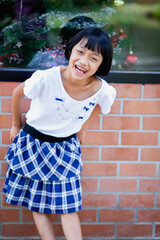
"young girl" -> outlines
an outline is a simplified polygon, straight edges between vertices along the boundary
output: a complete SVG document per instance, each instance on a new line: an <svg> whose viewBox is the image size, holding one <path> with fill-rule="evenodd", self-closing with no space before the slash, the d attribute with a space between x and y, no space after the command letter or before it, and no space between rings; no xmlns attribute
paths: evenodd
<svg viewBox="0 0 160 240"><path fill-rule="evenodd" d="M6 193L6 202L9 204L25 206L32 211L34 220L41 237L44 240L55 240L52 224L51 214L61 214L61 219L63 230L67 240L82 240L82 236L80 224L77 213L81 208L82 202L82 194L80 176L82 168L82 162L80 144L84 140L86 125L84 124L90 116L97 104L101 107L102 113L107 114L115 98L115 89L97 76L107 75L110 69L112 60L112 45L109 36L103 30L96 28L89 28L80 32L70 40L66 48L65 53L66 57L69 61L68 66L61 66L42 71L38 70L27 80L14 90L12 99L13 121L10 135L12 143L10 148L6 156L9 165L3 191ZM30 109L26 115L26 123L23 129L21 116L22 110L22 101L24 96L31 99Z"/></svg>

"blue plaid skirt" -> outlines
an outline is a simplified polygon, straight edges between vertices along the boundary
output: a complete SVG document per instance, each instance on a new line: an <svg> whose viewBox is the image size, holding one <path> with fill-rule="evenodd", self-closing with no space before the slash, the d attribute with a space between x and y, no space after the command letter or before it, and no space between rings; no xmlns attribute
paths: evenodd
<svg viewBox="0 0 160 240"><path fill-rule="evenodd" d="M76 135L65 141L59 142L47 142L35 138L21 129L19 133L14 140L5 158L8 163L8 168L4 185L3 190L6 194L6 202L9 204L26 206L30 211L61 214L75 212L81 210L82 200L81 180L80 176L82 168L82 160L80 146L78 139Z"/></svg>

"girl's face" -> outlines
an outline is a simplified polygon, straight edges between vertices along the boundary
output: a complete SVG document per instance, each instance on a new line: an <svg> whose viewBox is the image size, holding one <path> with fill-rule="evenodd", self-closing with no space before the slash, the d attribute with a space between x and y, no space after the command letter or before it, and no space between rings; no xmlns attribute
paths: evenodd
<svg viewBox="0 0 160 240"><path fill-rule="evenodd" d="M87 41L86 39L82 39L82 41L81 41L73 47L69 61L69 66L73 77L83 79L85 78L86 79L93 75L97 71L103 60L103 58L101 54L96 51L89 50L89 49L85 47L85 45Z"/></svg>

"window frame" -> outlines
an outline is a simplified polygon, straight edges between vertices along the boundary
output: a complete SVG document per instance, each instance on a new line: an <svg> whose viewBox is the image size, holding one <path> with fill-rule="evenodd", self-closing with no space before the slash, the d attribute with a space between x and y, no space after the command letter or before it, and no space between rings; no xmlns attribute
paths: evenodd
<svg viewBox="0 0 160 240"><path fill-rule="evenodd" d="M135 84L160 84L160 71L131 71L115 70L111 70L108 76L104 77L101 78L103 78L109 83L122 83ZM33 69L15 68L1 68L0 71L0 82L23 82L33 74L37 69Z"/></svg>

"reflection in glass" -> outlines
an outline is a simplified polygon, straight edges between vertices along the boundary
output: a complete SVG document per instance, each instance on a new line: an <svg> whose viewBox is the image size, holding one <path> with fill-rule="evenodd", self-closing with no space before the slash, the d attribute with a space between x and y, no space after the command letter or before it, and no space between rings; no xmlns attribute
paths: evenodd
<svg viewBox="0 0 160 240"><path fill-rule="evenodd" d="M0 2L1 15L0 18L0 67L9 67L36 68L43 69L59 65L67 64L64 54L65 47L70 38L79 31L90 26L97 26L107 31L111 38L114 49L114 56L112 69L127 70L160 70L160 48L159 44L160 36L160 4L155 0L145 1L139 0L135 1L111 0L84 0L80 1L76 0L14 0L4 0Z"/></svg>

